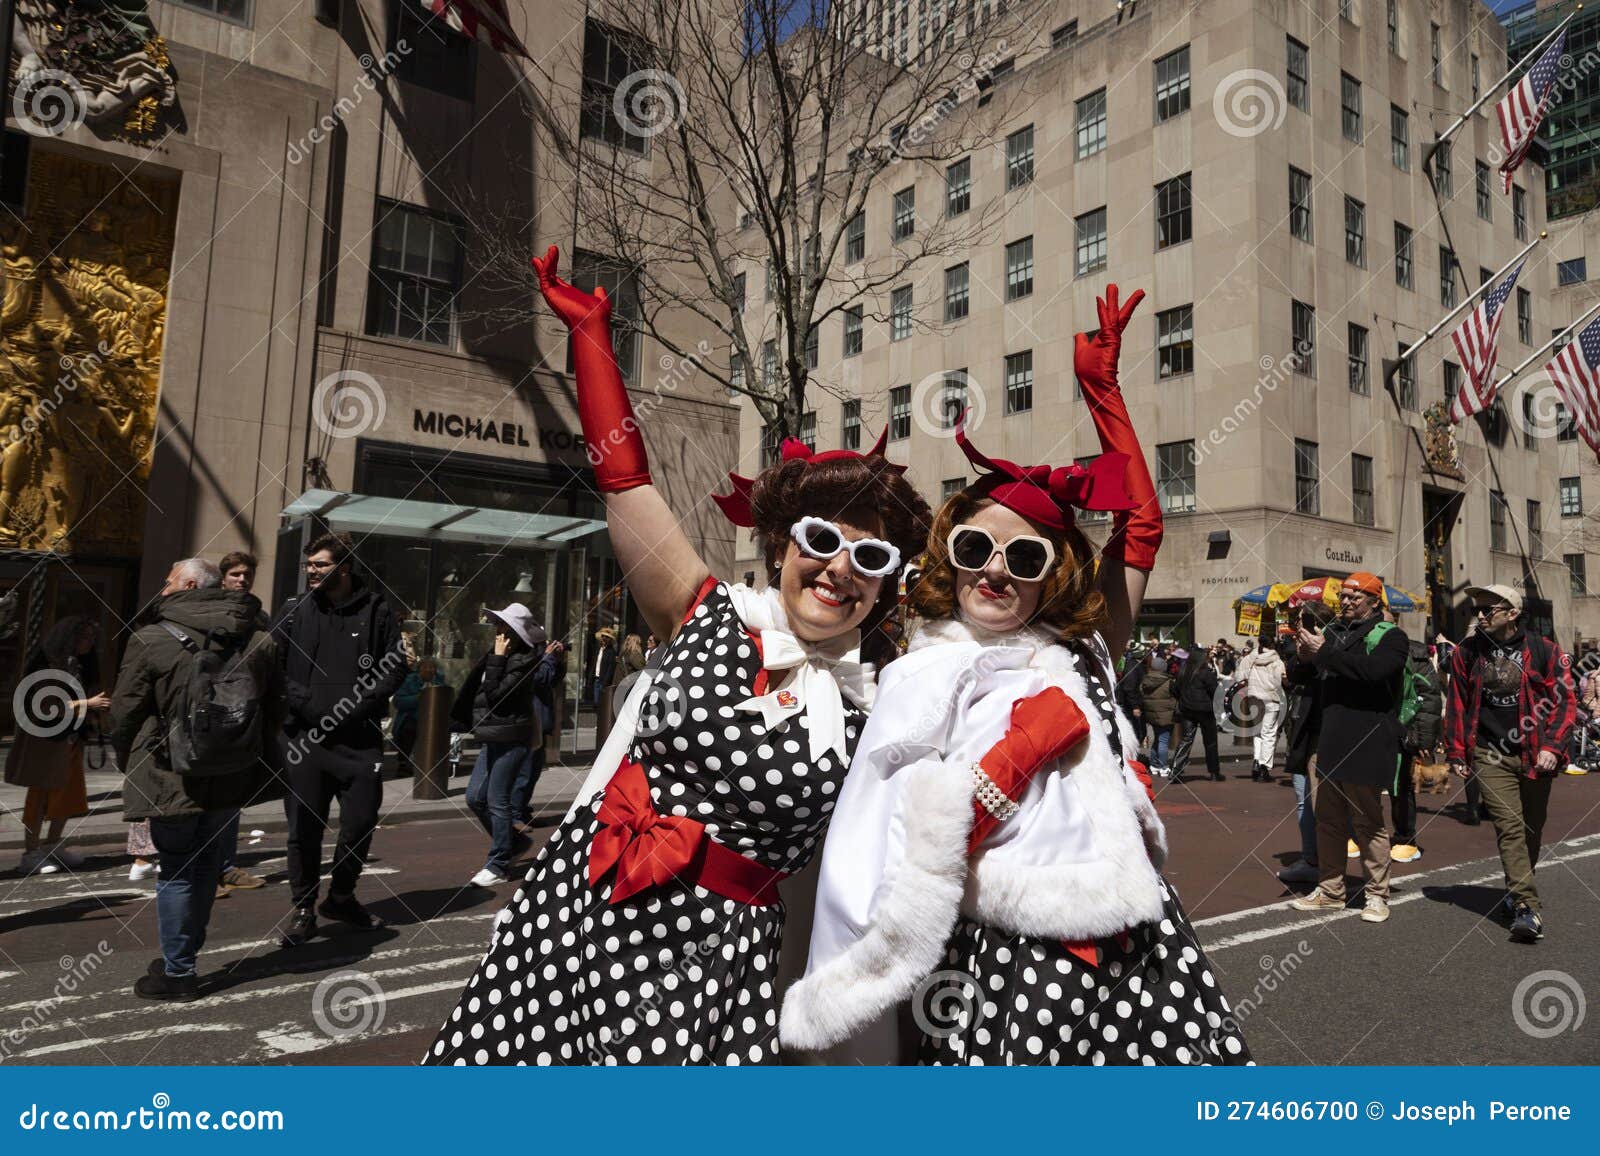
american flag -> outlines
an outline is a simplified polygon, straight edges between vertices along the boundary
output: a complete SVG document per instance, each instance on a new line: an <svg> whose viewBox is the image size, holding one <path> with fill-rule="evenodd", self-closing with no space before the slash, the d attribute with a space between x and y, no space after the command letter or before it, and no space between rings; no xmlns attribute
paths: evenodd
<svg viewBox="0 0 1600 1156"><path fill-rule="evenodd" d="M1496 106L1505 159L1499 167L1507 194L1511 192L1514 173L1523 161L1554 95L1561 64L1565 35L1564 29L1529 70Z"/></svg>
<svg viewBox="0 0 1600 1156"><path fill-rule="evenodd" d="M1523 263L1518 265L1498 286L1494 287L1451 335L1461 359L1465 375L1465 380L1451 406L1450 418L1453 423L1460 423L1491 405L1495 395L1494 375L1498 359L1498 338L1503 308L1516 282Z"/></svg>
<svg viewBox="0 0 1600 1156"><path fill-rule="evenodd" d="M515 54L531 60L529 54L512 29L507 14L505 0L416 0L424 10L464 35L482 42L504 54Z"/></svg>
<svg viewBox="0 0 1600 1156"><path fill-rule="evenodd" d="M1586 326L1545 368L1545 372L1555 383L1578 431L1590 448L1600 455L1600 318Z"/></svg>

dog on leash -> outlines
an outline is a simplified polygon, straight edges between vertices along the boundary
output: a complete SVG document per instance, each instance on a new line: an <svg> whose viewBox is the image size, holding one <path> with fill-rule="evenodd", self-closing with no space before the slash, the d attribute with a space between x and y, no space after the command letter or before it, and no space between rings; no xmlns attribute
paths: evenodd
<svg viewBox="0 0 1600 1156"><path fill-rule="evenodd" d="M1419 759L1413 766L1413 782L1418 794L1425 792L1434 795L1447 793L1449 785L1449 775L1448 764L1444 762L1426 763Z"/></svg>

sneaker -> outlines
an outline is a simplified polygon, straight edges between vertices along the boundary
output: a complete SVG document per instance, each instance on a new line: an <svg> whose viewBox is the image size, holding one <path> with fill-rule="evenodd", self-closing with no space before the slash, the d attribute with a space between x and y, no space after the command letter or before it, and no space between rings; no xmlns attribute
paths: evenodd
<svg viewBox="0 0 1600 1156"><path fill-rule="evenodd" d="M198 977L194 975L171 977L166 975L162 974L147 974L136 981L133 988L134 995L145 999L178 1002L191 1002L199 998Z"/></svg>
<svg viewBox="0 0 1600 1156"><path fill-rule="evenodd" d="M130 866L128 877L129 881L138 881L155 876L158 872L158 865L152 861L136 862Z"/></svg>
<svg viewBox="0 0 1600 1156"><path fill-rule="evenodd" d="M1396 862L1407 863L1413 862L1422 858L1422 850L1414 844L1396 844L1391 849L1391 859Z"/></svg>
<svg viewBox="0 0 1600 1156"><path fill-rule="evenodd" d="M62 844L57 844L49 853L51 858L64 867L74 870L83 866L84 858L81 854Z"/></svg>
<svg viewBox="0 0 1600 1156"><path fill-rule="evenodd" d="M215 895L215 899L219 900L229 898L233 889L227 883L219 883L216 889Z"/></svg>
<svg viewBox="0 0 1600 1156"><path fill-rule="evenodd" d="M354 896L336 897L331 894L317 907L317 913L331 921L346 924L363 929L377 929L385 926L384 921L372 915Z"/></svg>
<svg viewBox="0 0 1600 1156"><path fill-rule="evenodd" d="M1302 859L1293 864L1280 869L1277 873L1277 877L1284 883L1317 883L1320 878L1320 872L1317 866Z"/></svg>
<svg viewBox="0 0 1600 1156"><path fill-rule="evenodd" d="M1356 859L1360 858L1361 853L1360 849L1353 839L1347 839L1347 858L1352 859Z"/></svg>
<svg viewBox="0 0 1600 1156"><path fill-rule="evenodd" d="M479 887L492 887L507 882L507 877L485 866L469 880L471 885Z"/></svg>
<svg viewBox="0 0 1600 1156"><path fill-rule="evenodd" d="M1366 900L1361 916L1362 921L1372 923L1380 923L1388 920L1390 913L1390 907L1386 900L1370 895Z"/></svg>
<svg viewBox="0 0 1600 1156"><path fill-rule="evenodd" d="M265 880L235 865L222 875L222 882L231 888L237 890L246 890L262 888L267 884Z"/></svg>
<svg viewBox="0 0 1600 1156"><path fill-rule="evenodd" d="M52 874L57 873L62 869L59 864L50 860L49 849L41 847L33 850L24 852L19 863L19 872L24 876L36 874Z"/></svg>
<svg viewBox="0 0 1600 1156"><path fill-rule="evenodd" d="M1572 776L1582 776L1589 773L1587 769L1578 765L1570 762L1564 769L1564 774Z"/></svg>
<svg viewBox="0 0 1600 1156"><path fill-rule="evenodd" d="M1511 939L1517 942L1531 943L1543 938L1542 920L1537 912L1525 903L1516 906L1510 929Z"/></svg>
<svg viewBox="0 0 1600 1156"><path fill-rule="evenodd" d="M288 928L279 939L279 947L290 948L302 946L316 935L317 925L315 912L309 906L296 909Z"/></svg>
<svg viewBox="0 0 1600 1156"><path fill-rule="evenodd" d="M1300 897L1290 902L1291 908L1302 911L1320 911L1345 910L1346 904L1344 900L1331 896L1318 887L1308 895Z"/></svg>

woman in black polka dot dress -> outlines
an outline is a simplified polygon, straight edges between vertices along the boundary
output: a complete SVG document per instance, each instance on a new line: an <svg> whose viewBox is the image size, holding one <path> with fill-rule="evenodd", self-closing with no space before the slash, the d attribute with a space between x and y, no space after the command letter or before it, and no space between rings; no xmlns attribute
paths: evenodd
<svg viewBox="0 0 1600 1156"><path fill-rule="evenodd" d="M489 948L423 1060L427 1064L749 1064L777 1060L776 977L784 914L775 884L806 864L826 827L876 684L861 643L895 607L899 565L923 547L929 510L880 451L814 454L798 442L785 443L782 461L751 481L734 476L734 493L718 501L735 524L753 528L766 551L771 586L760 592L714 580L650 481L643 446L610 346L608 301L558 279L554 247L536 266L546 300L572 330L580 415L621 567L651 631L670 640L628 700L578 799L496 921Z"/></svg>
<svg viewBox="0 0 1600 1156"><path fill-rule="evenodd" d="M780 1029L785 1046L822 1050L859 1035L896 1003L908 999L923 1034L916 1060L932 1064L1182 1064L1250 1062L1247 1049L1175 893L1160 875L1167 844L1131 728L1112 703L1113 639L1128 638L1161 534L1159 506L1114 380L1116 339L1138 299L1118 311L1114 285L1101 305L1102 328L1093 340L1080 334L1078 370L1106 451L1089 467L1026 467L979 453L958 426L957 442L980 473L977 481L945 502L935 517L922 575L909 600L921 619L905 657L886 669L824 849L807 976L786 994ZM1075 509L1115 510L1112 533L1096 569L1090 544L1075 523ZM1110 376L1095 349L1111 340Z"/></svg>

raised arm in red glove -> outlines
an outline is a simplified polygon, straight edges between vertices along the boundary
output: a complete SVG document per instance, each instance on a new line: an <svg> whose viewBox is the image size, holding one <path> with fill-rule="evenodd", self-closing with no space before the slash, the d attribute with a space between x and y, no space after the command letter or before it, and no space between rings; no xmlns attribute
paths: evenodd
<svg viewBox="0 0 1600 1156"><path fill-rule="evenodd" d="M611 304L603 286L589 294L557 276L558 249L552 244L543 259L531 258L545 301L568 327L574 356L578 410L590 463L594 470L598 489L604 493L615 493L651 483L644 443L613 351L610 328Z"/></svg>
<svg viewBox="0 0 1600 1156"><path fill-rule="evenodd" d="M975 819L968 845L970 855L999 823L1015 813L1017 803L1033 776L1082 742L1088 735L1089 725L1082 711L1059 687L1051 686L1039 693L1017 701L1012 708L1009 726L1003 738L986 752L974 769L977 789L974 805Z"/></svg>
<svg viewBox="0 0 1600 1156"><path fill-rule="evenodd" d="M1075 342L1075 372L1082 387L1103 451L1128 454L1125 489L1138 505L1114 515L1112 532L1101 554L1103 559L1119 561L1144 572L1152 571L1163 534L1162 515L1148 467L1118 385L1118 363L1123 331L1145 293L1136 289L1119 309L1119 288L1114 284L1107 286L1105 297L1097 300L1100 327L1094 334L1078 333Z"/></svg>

